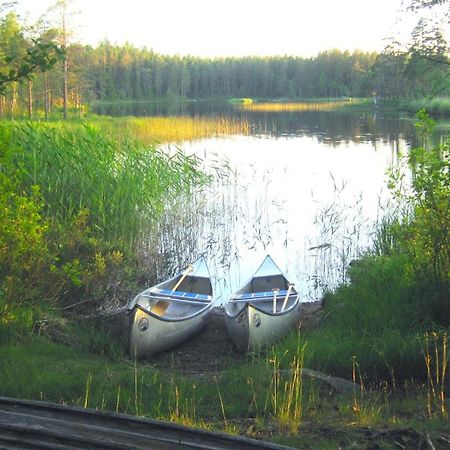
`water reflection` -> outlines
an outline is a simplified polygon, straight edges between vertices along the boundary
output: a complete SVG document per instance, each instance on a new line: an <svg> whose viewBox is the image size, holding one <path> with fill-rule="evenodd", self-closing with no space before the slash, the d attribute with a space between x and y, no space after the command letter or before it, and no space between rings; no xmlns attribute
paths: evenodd
<svg viewBox="0 0 450 450"><path fill-rule="evenodd" d="M252 134L262 136L282 137L291 136L316 136L320 141L330 145L337 145L348 142L372 142L375 146L379 141L388 142L404 139L409 140L414 139L414 121L409 117L404 117L398 114L376 111L365 113L357 113L340 110L330 111L265 112L256 112L246 111L235 105L225 102L199 102L192 102L169 104L141 103L126 103L114 105L100 105L92 107L93 113L117 116L186 116L195 117L200 116L217 117L227 116L248 121Z"/></svg>
<svg viewBox="0 0 450 450"><path fill-rule="evenodd" d="M359 257L370 245L374 222L379 219L389 201L386 172L414 143L414 121L396 114L314 111L265 113L245 112L230 105L197 102L156 110L151 114L172 115L231 115L248 120L252 130L251 135L207 139L181 144L182 149L201 158L207 170L215 175L215 182L204 192L195 193L193 200L182 199L168 211L160 226L159 251L177 257L172 263L177 270L201 254L206 255L214 280L217 301L221 303L249 278L267 254L271 255L290 280L294 281L303 298L309 300L322 296L324 291L346 280L346 270L350 261Z"/></svg>
<svg viewBox="0 0 450 450"><path fill-rule="evenodd" d="M194 210L199 212L188 226L185 217L177 241L190 243L188 258L201 253L206 254L215 282L216 297L220 303L249 278L266 254L270 254L293 282L304 298L311 300L322 295L325 290L344 280L348 262L359 257L369 243L373 223L380 213L379 203L387 201L386 171L396 160L397 144L378 142L376 147L370 142L350 142L332 146L326 144L316 136L265 137L249 136L235 136L228 138L209 139L183 144L184 151L202 157L207 171L214 171L223 160L232 168L230 175L217 180L205 193L199 194L195 202L189 204L189 211L185 208L171 213L176 217L180 214L184 217ZM176 221L169 217L168 224ZM408 144L401 142L404 149Z"/></svg>
<svg viewBox="0 0 450 450"><path fill-rule="evenodd" d="M389 142L413 136L414 132L413 125L410 120L403 119L397 115L363 114L347 113L340 111L307 111L294 113L269 113L263 114L259 118L253 117L251 123L256 134L270 135L278 137L283 136L315 136L319 141L333 146L352 142L370 142L375 145L380 141Z"/></svg>

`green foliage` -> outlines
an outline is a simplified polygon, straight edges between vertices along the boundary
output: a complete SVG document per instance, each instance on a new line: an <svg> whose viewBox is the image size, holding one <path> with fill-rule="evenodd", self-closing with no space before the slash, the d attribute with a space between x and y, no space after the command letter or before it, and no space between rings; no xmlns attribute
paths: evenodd
<svg viewBox="0 0 450 450"><path fill-rule="evenodd" d="M55 66L57 62L62 60L64 53L62 49L52 43L47 43L37 40L33 40L31 47L27 48L25 55L20 62L16 62L15 66L12 67L7 74L0 73L0 93L4 93L8 83L19 81L26 79L31 79L36 71L46 72ZM6 63L11 63L15 61L12 56L6 56L4 59Z"/></svg>
<svg viewBox="0 0 450 450"><path fill-rule="evenodd" d="M430 115L437 116L448 115L450 111L450 97L436 97L432 99L425 98L418 100L406 100L399 103L399 106L402 110L409 111L414 113L422 109L428 111Z"/></svg>
<svg viewBox="0 0 450 450"><path fill-rule="evenodd" d="M5 139L10 137L8 131L0 129L0 219L1 223L0 232L0 321L12 321L17 313L18 306L27 307L36 294L35 284L39 282L44 269L50 259L50 253L45 235L48 229L48 223L42 214L43 203L38 186L32 185L28 191L22 189L23 168L14 165L11 160L13 152L12 148L5 145Z"/></svg>
<svg viewBox="0 0 450 450"><path fill-rule="evenodd" d="M362 375L372 381L381 379L395 382L411 378L423 379L427 377L426 359L423 354L426 332L448 327L450 315L449 281L450 273L450 187L449 142L445 142L435 148L420 147L412 150L391 174L390 187L397 203L397 215L384 220L376 231L373 251L351 265L348 271L349 282L340 286L326 297L324 320L320 329L306 332L301 337L308 345L305 354L305 365L345 377L349 375L352 362L355 357ZM434 124L425 112L421 110L417 127L425 145ZM293 350L299 345L292 336L278 351Z"/></svg>
<svg viewBox="0 0 450 450"><path fill-rule="evenodd" d="M321 325L316 329L306 329L301 335L301 344L306 344L304 366L346 378L350 378L353 358L357 360L362 377L371 382L379 380L398 381L404 379L425 377L426 373L421 352L421 345L417 335L427 328L427 304L417 295L412 285L412 275L406 255L391 255L387 256L367 256L354 263L349 270L349 282L340 286L326 297ZM297 336L291 335L277 350L279 355L286 351L293 352L298 347Z"/></svg>
<svg viewBox="0 0 450 450"><path fill-rule="evenodd" d="M33 185L40 185L45 204L44 211L55 224L68 224L83 210L83 226L95 237L122 247L132 247L142 232L148 232L169 201L188 190L192 183L203 180L196 168L197 163L194 158L186 158L178 151L169 157L161 151L129 142L122 142L120 148L99 131L89 126L76 126L73 130L66 127L27 124L13 127L11 141L19 142L20 150L15 156L16 163L24 168L25 177L23 182L28 190Z"/></svg>
<svg viewBox="0 0 450 450"><path fill-rule="evenodd" d="M391 185L397 201L404 206L405 213L401 220L401 227L392 230L401 252L409 258L409 270L413 273L414 279L413 283L418 293L422 296L429 309L429 316L435 321L444 325L448 324L450 309L448 294L450 282L450 140L436 147L429 149L425 147L413 149L400 167L392 175ZM417 126L422 134L422 140L425 145L433 125L426 113L421 110ZM405 179L407 172L405 168L406 164L411 171L411 177L409 181Z"/></svg>
<svg viewBox="0 0 450 450"><path fill-rule="evenodd" d="M1 275L0 296L0 322L9 323L14 320L13 310L26 304L37 310L45 304L59 302L59 307L81 303L86 310L113 296L114 288L136 271L135 255L141 239L148 239L155 231L158 220L164 209L179 197L187 194L193 185L203 183L206 179L197 169L197 160L183 156L179 151L169 156L152 148L140 146L129 141L116 145L99 131L87 126L72 124L63 126L16 123L1 123L0 128L0 205L2 213L0 217L0 271Z"/></svg>
<svg viewBox="0 0 450 450"><path fill-rule="evenodd" d="M0 94L4 94L9 84L23 80L31 80L36 72L46 72L53 68L57 63L63 59L65 53L63 49L52 42L46 42L40 38L31 40L28 43L23 36L23 31L17 20L17 16L13 13L9 13L0 23L0 60L1 64L0 75Z"/></svg>
<svg viewBox="0 0 450 450"><path fill-rule="evenodd" d="M293 98L301 99L310 98L372 97L373 93L384 98L414 98L450 95L448 79L449 63L445 34L435 25L421 20L413 32L410 48L401 48L395 41L381 54L357 51L351 52L334 49L322 52L312 58L286 56L231 58L205 58L172 56L157 54L153 50L136 48L129 44L121 46L105 41L94 48L76 43L59 47L47 39L53 32L49 29L33 42L24 39L24 27L14 13L9 13L0 24L0 60L4 63L0 69L0 89L6 96L5 107L9 101L13 114L19 113L18 102L28 101L29 112L43 110L48 118L52 106L54 111L66 100L75 113L84 112L79 100L91 102L98 101L133 100L158 103L189 98L264 98L268 99ZM53 69L60 60L70 61L69 100L62 88L63 74ZM441 4L439 0L433 1L411 0L413 10ZM14 82L32 78L34 85L22 86ZM46 93L45 97L29 95L28 89ZM48 93L52 91L52 105ZM37 76L45 70L46 76Z"/></svg>

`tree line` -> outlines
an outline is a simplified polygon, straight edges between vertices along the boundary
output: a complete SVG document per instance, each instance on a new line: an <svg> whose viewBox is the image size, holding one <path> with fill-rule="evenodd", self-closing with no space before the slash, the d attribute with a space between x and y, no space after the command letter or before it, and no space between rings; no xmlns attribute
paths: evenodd
<svg viewBox="0 0 450 450"><path fill-rule="evenodd" d="M202 58L190 56L166 56L145 48L137 48L130 44L118 45L105 41L94 47L68 42L65 21L61 27L40 29L38 36L40 45L59 44L58 62L52 58L53 65L41 66L33 73L9 83L0 95L0 109L3 114L27 107L30 115L34 107L44 109L48 114L51 107L80 110L83 104L94 101L133 100L159 101L174 98L239 98L246 97L272 99L362 97L377 96L390 99L419 98L426 96L450 95L450 71L448 45L440 29L421 19L412 34L410 43L406 49L394 42L390 43L382 53L331 50L319 53L316 57L306 58L289 56L224 58ZM22 67L27 54L33 46L30 42L30 33L11 10L0 18L0 79ZM63 14L67 5L65 1L59 1ZM31 41L36 42L36 36Z"/></svg>

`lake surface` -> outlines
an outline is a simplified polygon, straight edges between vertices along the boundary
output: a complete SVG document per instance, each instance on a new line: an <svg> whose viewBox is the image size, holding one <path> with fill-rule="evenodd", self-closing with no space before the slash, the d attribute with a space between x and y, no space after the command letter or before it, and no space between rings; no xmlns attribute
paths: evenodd
<svg viewBox="0 0 450 450"><path fill-rule="evenodd" d="M196 196L195 201L168 213L163 231L162 250L175 249L184 261L204 253L215 282L215 293L219 304L249 279L267 254L271 255L307 301L320 298L325 290L345 281L347 265L370 247L375 223L386 213L390 198L387 186L387 172L416 142L413 118L379 111L366 113L330 112L249 113L227 104L192 103L169 110L161 108L153 111L141 104L133 112L121 110L120 114L151 115L230 115L247 120L252 130L250 136L229 136L182 143L180 147L188 154L195 154L202 160L206 170L219 176L207 192Z"/></svg>

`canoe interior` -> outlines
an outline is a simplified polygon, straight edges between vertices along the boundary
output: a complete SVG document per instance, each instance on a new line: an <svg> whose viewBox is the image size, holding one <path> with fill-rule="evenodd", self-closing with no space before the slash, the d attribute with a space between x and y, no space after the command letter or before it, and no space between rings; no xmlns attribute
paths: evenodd
<svg viewBox="0 0 450 450"><path fill-rule="evenodd" d="M206 295L212 295L212 286L209 278L204 277L192 276L187 275L176 289L177 291L195 293ZM172 279L158 285L160 288L171 289L176 286L182 275L178 275L178 276Z"/></svg>
<svg viewBox="0 0 450 450"><path fill-rule="evenodd" d="M246 300L256 308L268 314L280 314L290 310L298 302L298 294L292 286L287 301L284 305L285 298L289 288L289 282L281 272L270 257L267 257L256 273L254 277L250 280L232 296L225 306L226 312L231 316L236 316L246 307ZM273 289L279 289L279 294L276 299L276 307L274 312L273 303ZM258 276L259 275L266 273L266 275Z"/></svg>
<svg viewBox="0 0 450 450"><path fill-rule="evenodd" d="M230 316L235 316L239 314L248 304L250 304L257 309L262 311L268 314L274 314L273 309L273 299L269 299L254 301L249 300L248 303L244 302L234 302L231 300L225 305L226 311ZM294 306L295 306L298 300L298 295L299 294L295 293L290 295L286 304L282 312L282 308L284 301L284 297L277 298L276 304L276 308L275 313L280 314L288 311Z"/></svg>
<svg viewBox="0 0 450 450"><path fill-rule="evenodd" d="M279 274L280 275L275 275L259 277L256 277L252 279L237 292L237 293L241 294L248 293L265 292L272 291L272 289L277 288L281 290L288 290L288 282L283 275Z"/></svg>
<svg viewBox="0 0 450 450"><path fill-rule="evenodd" d="M154 298L140 297L138 303L143 309L155 315L168 319L183 319L195 315L210 305L210 302L205 302L202 304L193 304L186 301L175 302L170 300L160 299ZM145 311L141 313L145 315Z"/></svg>
<svg viewBox="0 0 450 450"><path fill-rule="evenodd" d="M210 306L212 299L212 286L209 278L193 276L185 276L180 284L178 284L182 274L148 289L139 295L136 302L140 307L149 312L160 317L170 320L183 319L196 315L202 310ZM176 286L176 291L171 290Z"/></svg>

